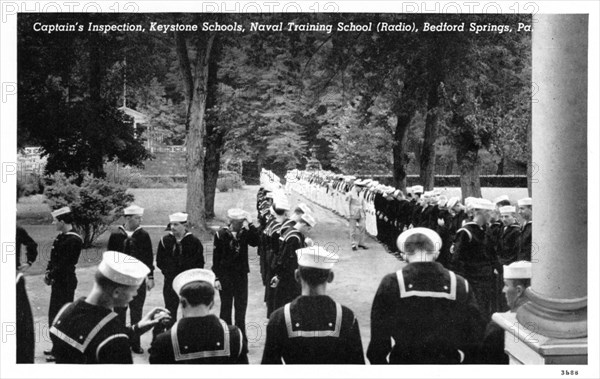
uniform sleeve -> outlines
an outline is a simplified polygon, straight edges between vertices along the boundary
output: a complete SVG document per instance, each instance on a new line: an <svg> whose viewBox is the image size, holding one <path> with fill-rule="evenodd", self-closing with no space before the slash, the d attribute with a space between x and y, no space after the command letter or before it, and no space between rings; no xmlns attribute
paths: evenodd
<svg viewBox="0 0 600 379"><path fill-rule="evenodd" d="M77 265L83 245L83 241L78 237L73 236L67 240L65 244L65 251L61 253L61 258L63 258L63 262L67 265Z"/></svg>
<svg viewBox="0 0 600 379"><path fill-rule="evenodd" d="M231 331L233 332L239 337L236 337L237 343L242 345L240 346L239 347L239 356L238 354L236 361L235 359L235 364L249 364L248 355L248 350L247 341L243 336L241 331L238 327L232 326L230 326L230 331L232 327L235 330Z"/></svg>
<svg viewBox="0 0 600 379"><path fill-rule="evenodd" d="M159 242L157 247L156 262L157 266L163 273L164 275L165 268L165 264L166 252L164 244L164 236Z"/></svg>
<svg viewBox="0 0 600 379"><path fill-rule="evenodd" d="M283 314L280 310L273 313L267 326L266 340L261 364L282 364L282 350L283 348L282 339L287 333L281 329L280 325L283 325Z"/></svg>
<svg viewBox="0 0 600 379"><path fill-rule="evenodd" d="M100 343L96 351L97 362L104 364L133 364L129 340L125 334L117 334L109 337Z"/></svg>
<svg viewBox="0 0 600 379"><path fill-rule="evenodd" d="M467 294L467 298L465 315L467 318L465 325L464 336L465 334L465 344L464 349L467 354L470 352L472 354L480 349L485 330L486 322L480 310L474 293L472 289L470 289ZM463 278L463 280L467 280Z"/></svg>
<svg viewBox="0 0 600 379"><path fill-rule="evenodd" d="M20 243L26 246L26 254L28 263L33 263L37 258L38 253L37 250L37 244L29 235L25 229L19 227L17 230L17 243ZM17 258L20 259L20 257Z"/></svg>
<svg viewBox="0 0 600 379"><path fill-rule="evenodd" d="M149 364L170 364L174 363L174 359L173 355L171 342L169 333L164 333L160 335L153 341L149 350L150 353L149 358Z"/></svg>
<svg viewBox="0 0 600 379"><path fill-rule="evenodd" d="M348 347L348 364L365 364L364 354L363 350L362 341L360 335L360 331L358 321L354 316L353 324L349 332Z"/></svg>
<svg viewBox="0 0 600 379"><path fill-rule="evenodd" d="M152 242L149 234L145 230L139 241L140 247L139 245L139 250L141 253L143 263L147 265L150 270L150 272L148 275L149 278L153 278L153 273L155 268L154 265L154 258L152 246Z"/></svg>
<svg viewBox="0 0 600 379"><path fill-rule="evenodd" d="M468 233L465 231L459 231L456 236L454 244L454 249L451 262L452 269L456 274L463 275L464 273L464 261L467 257L465 255L465 251L466 245L470 242Z"/></svg>
<svg viewBox="0 0 600 379"><path fill-rule="evenodd" d="M394 312L395 306L392 300L394 293L399 298L398 290L394 290L393 283L394 279L390 274L381 281L373 302L371 313L371 339L367 351L367 357L371 364L388 364L387 357L391 350L391 335L390 331L394 321Z"/></svg>
<svg viewBox="0 0 600 379"><path fill-rule="evenodd" d="M123 251L122 240L119 235L119 231L114 231L116 232L111 233L109 239L107 249L109 251L117 251L121 252Z"/></svg>
<svg viewBox="0 0 600 379"><path fill-rule="evenodd" d="M223 251L223 244L219 236L220 230L215 235L214 239L213 248L213 258L212 271L214 272L217 279L221 276L222 272L221 266L221 262Z"/></svg>
<svg viewBox="0 0 600 379"><path fill-rule="evenodd" d="M196 268L201 268L203 269L205 265L205 261L203 253L204 251L203 246L200 240L201 239L196 238L196 242L195 263Z"/></svg>
<svg viewBox="0 0 600 379"><path fill-rule="evenodd" d="M255 247L258 245L259 241L259 232L257 228L252 224L250 224L248 229L247 236L247 241L248 245Z"/></svg>

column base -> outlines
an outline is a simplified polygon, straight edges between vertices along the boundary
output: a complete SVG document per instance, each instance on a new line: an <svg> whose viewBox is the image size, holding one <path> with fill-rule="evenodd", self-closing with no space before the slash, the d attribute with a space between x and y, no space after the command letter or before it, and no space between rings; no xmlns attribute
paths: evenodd
<svg viewBox="0 0 600 379"><path fill-rule="evenodd" d="M509 363L515 365L528 365L575 364L588 364L587 337L579 338L556 338L544 336L521 325L517 320L516 313L510 312L493 314L492 319L495 322L505 330L505 351L509 358Z"/></svg>

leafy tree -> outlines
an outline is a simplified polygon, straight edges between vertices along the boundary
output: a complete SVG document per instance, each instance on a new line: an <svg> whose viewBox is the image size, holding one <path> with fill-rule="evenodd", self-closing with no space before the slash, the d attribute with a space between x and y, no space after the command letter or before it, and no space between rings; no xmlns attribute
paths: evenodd
<svg viewBox="0 0 600 379"><path fill-rule="evenodd" d="M44 193L47 202L52 209L56 209L66 206L70 207L74 217L74 227L84 239L84 247L90 247L120 216L121 211L134 200L134 196L128 192L126 187L95 177L88 173L84 173L82 179L78 176L68 176L61 172L57 172L48 178L48 184L45 188Z"/></svg>

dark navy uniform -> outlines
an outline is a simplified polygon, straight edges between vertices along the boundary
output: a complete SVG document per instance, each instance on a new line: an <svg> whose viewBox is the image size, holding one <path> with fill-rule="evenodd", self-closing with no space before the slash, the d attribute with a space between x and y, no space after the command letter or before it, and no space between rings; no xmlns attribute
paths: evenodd
<svg viewBox="0 0 600 379"><path fill-rule="evenodd" d="M31 308L27 293L23 274L19 273L16 278L16 363L34 363L35 337L34 322Z"/></svg>
<svg viewBox="0 0 600 379"><path fill-rule="evenodd" d="M527 221L523 226L521 230L520 243L520 249L518 259L519 260L531 261L532 257L532 221Z"/></svg>
<svg viewBox="0 0 600 379"><path fill-rule="evenodd" d="M245 334L245 318L248 300L248 274L250 271L248 261L248 246L257 246L258 242L258 232L255 226L250 224L248 229L242 228L235 237L233 233L228 227L223 227L215 234L214 241L214 253L212 270L221 284L222 288L220 295L221 300L220 317L228 324L232 324L232 308L235 300L235 325Z"/></svg>
<svg viewBox="0 0 600 379"><path fill-rule="evenodd" d="M105 307L86 303L84 296L73 303L66 304L58 314L50 330L50 335L54 345L53 353L56 358L56 363L81 364L95 364L102 363L129 364L133 363L130 348L129 338L134 335L133 328L126 328L118 319L118 314Z"/></svg>
<svg viewBox="0 0 600 379"><path fill-rule="evenodd" d="M138 259L148 266L150 270L148 278L153 279L154 263L154 258L152 248L152 243L149 234L143 228L139 227L129 236L124 226L119 226L117 230L110 234L107 250L121 252ZM131 325L138 323L141 319L147 290L145 281L139 286L137 294L129 304ZM127 307L120 307L115 309L124 325L126 324L126 317ZM139 337L131 341L133 346L140 346Z"/></svg>
<svg viewBox="0 0 600 379"><path fill-rule="evenodd" d="M229 325L212 314L204 317L189 317L183 318L176 322L170 330L160 334L152 344L149 360L150 364L248 364L246 343L239 328Z"/></svg>
<svg viewBox="0 0 600 379"><path fill-rule="evenodd" d="M467 280L446 269L438 262L416 262L409 264L397 272L387 275L382 279L374 299L371 314L371 339L367 352L367 357L372 364L383 364L388 363L395 364L448 364L461 362L461 355L458 350L462 351L467 359L476 348L483 335L484 322L481 318L473 292ZM391 347L391 337L396 343Z"/></svg>
<svg viewBox="0 0 600 379"><path fill-rule="evenodd" d="M275 296L275 288L270 287L270 281L274 275L273 272L280 246L280 240L279 242L281 227L286 220L279 221L274 217L269 223L265 229L263 238L264 240L265 268L266 281L265 294L265 300L267 307L267 317L269 317L273 310L275 310L274 306Z"/></svg>
<svg viewBox="0 0 600 379"><path fill-rule="evenodd" d="M301 296L274 312L269 321L262 364L364 364L364 358L358 322L352 311L336 302L328 296Z"/></svg>
<svg viewBox="0 0 600 379"><path fill-rule="evenodd" d="M16 269L21 265L21 245L26 245L26 255L27 261L25 262L31 265L36 259L38 254L37 249L37 243L32 239L24 228L17 226L16 231Z"/></svg>
<svg viewBox="0 0 600 379"><path fill-rule="evenodd" d="M495 286L495 282L494 269L497 264L497 258L491 255L491 250L488 246L488 236L485 229L474 222L467 222L462 228L457 231L451 265L454 271L459 274L464 276L469 282L477 300L481 314L485 317L486 323L490 319L495 303L496 295L494 290Z"/></svg>
<svg viewBox="0 0 600 379"><path fill-rule="evenodd" d="M514 223L514 224L504 227L500 236L498 247L498 259L501 266L510 264L518 260L518 256L520 248L519 244L520 242L521 229L519 223Z"/></svg>
<svg viewBox="0 0 600 379"><path fill-rule="evenodd" d="M48 312L49 325L51 325L57 313L65 304L73 301L76 288L78 283L75 272L75 267L79 259L84 240L78 234L73 231L68 232L59 234L54 241L46 271L46 278L51 282L51 291L50 302Z"/></svg>
<svg viewBox="0 0 600 379"><path fill-rule="evenodd" d="M504 351L505 343L505 330L493 321L490 321L486 328L482 346L476 363L499 365L506 365L510 363L507 355Z"/></svg>
<svg viewBox="0 0 600 379"><path fill-rule="evenodd" d="M273 303L273 311L292 301L301 294L301 285L295 280L295 271L298 267L298 263L297 259L296 250L306 247L305 241L305 237L301 232L294 228L289 228L280 238L280 249L277 258L273 267L273 276L278 276L279 281L275 291Z"/></svg>
<svg viewBox="0 0 600 379"><path fill-rule="evenodd" d="M156 262L158 267L164 275L163 298L164 296L165 306L169 311L173 321L176 319L179 302L179 297L172 287L173 279L179 274L184 271L195 268L204 268L205 261L203 254L203 246L200 240L188 231L179 242L173 234L168 234L162 237L158 245Z"/></svg>

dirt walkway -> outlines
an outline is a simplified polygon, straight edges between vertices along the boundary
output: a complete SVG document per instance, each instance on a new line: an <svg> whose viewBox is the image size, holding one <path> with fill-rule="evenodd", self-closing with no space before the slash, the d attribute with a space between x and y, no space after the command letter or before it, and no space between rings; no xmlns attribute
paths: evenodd
<svg viewBox="0 0 600 379"><path fill-rule="evenodd" d="M341 258L334 269L335 279L328 287L328 292L331 297L352 309L359 321L364 350L370 341L370 313L371 303L381 278L386 274L398 270L403 264L394 257L386 253L382 246L372 239L368 239L369 250L352 251L350 247L347 223L344 219L317 205L301 199L311 205L314 211L318 224L311 232L310 237L316 242L330 250L334 248ZM266 308L263 302L264 288L260 279L259 262L256 249L251 248L249 252L250 259L249 294L247 317L247 333L249 341L249 359L251 364L260 364L266 335ZM47 304L50 294L49 287L40 284L41 274L28 277L28 290L33 307L36 325L36 363L46 363L42 351L50 347L46 315ZM153 306L163 306L162 289L163 277L159 270L155 270L156 288L147 295L144 311L149 311ZM85 296L92 285L95 266L77 269L79 283L75 297ZM258 186L247 186L241 191L237 192L238 205L255 215L255 196ZM212 267L212 243L204 240L206 267ZM147 333L141 337L142 347L147 351L151 341L151 333ZM134 355L135 363L144 364L148 362L148 355L146 351L143 355ZM300 196L293 194L290 202L293 206L299 200ZM217 216L224 216L226 209L217 207ZM213 311L218 315L219 303L218 297ZM162 229L154 231L157 235L162 234Z"/></svg>

